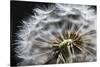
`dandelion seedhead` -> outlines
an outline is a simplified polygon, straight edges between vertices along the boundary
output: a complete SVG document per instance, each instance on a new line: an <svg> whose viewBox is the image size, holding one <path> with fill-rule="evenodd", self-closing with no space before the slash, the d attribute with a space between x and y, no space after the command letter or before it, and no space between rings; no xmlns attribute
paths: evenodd
<svg viewBox="0 0 100 67"><path fill-rule="evenodd" d="M91 5L84 5L62 4L58 4L52 5L47 8L37 8L33 9L34 14L26 21L23 21L23 23L22 27L18 33L17 32L18 38L18 42L17 40L18 47L17 45L16 52L18 53L17 57L24 59L17 65L28 65L45 64L53 64L68 63L81 62L85 62L96 61L96 14L95 9L91 8Z"/></svg>

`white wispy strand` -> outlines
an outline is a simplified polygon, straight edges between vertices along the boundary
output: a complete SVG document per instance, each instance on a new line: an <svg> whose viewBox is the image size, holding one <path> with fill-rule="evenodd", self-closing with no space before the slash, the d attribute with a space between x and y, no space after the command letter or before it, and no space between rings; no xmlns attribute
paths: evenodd
<svg viewBox="0 0 100 67"><path fill-rule="evenodd" d="M18 53L18 57L23 59L23 61L18 65L26 65L43 64L47 62L51 57L52 59L53 53L53 49L51 49L51 45L53 44L50 43L52 39L55 39L55 36L51 34L53 33L51 32L58 32L62 34L61 32L62 32L65 27L63 27L68 24L66 23L68 22L72 22L73 26L71 28L75 25L73 24L80 25L79 27L80 27L79 32L81 32L81 35L85 34L90 31L92 30L96 30L96 14L94 13L94 9L90 9L89 10L90 6L84 5L76 5L70 4L72 5L60 4L56 4L51 7L48 7L48 9L45 8L45 9L36 8L32 10L35 12L34 15L32 15L28 21L24 21L22 22L23 24L22 28L19 33L17 33L19 40L17 42L18 46L16 52ZM75 58L77 58L77 62L86 61L93 61L96 57L97 56L92 56L91 54L89 55L87 53L83 53L83 54L79 54L72 57ZM89 45L89 47L96 51L96 46L95 48L96 44L96 33L95 33L91 35L89 34L88 36L88 34L84 37L88 37L91 41L89 42L93 45ZM61 27L56 28L56 26L51 24L54 23L58 23L60 22L64 23L62 24L64 25ZM78 19L74 19L67 16L71 14L72 15L79 15L79 18ZM35 40L38 38L43 38L41 39L45 41L41 41ZM89 26L88 29L83 28L85 24L86 27L86 25ZM86 51L88 50L84 49L85 52L88 52ZM46 29L48 30L43 30L43 29L47 28ZM46 25L48 25L48 27L46 28ZM82 24L83 26L82 28L81 26ZM87 54L88 55L82 55L85 54ZM71 32L73 30L72 28ZM88 48L88 46L85 47ZM72 60L71 61L72 63Z"/></svg>

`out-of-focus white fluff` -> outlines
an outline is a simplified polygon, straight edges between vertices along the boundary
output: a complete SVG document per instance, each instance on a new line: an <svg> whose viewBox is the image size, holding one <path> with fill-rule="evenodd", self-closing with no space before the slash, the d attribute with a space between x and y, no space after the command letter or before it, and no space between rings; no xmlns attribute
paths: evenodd
<svg viewBox="0 0 100 67"><path fill-rule="evenodd" d="M74 26L74 24L79 25L88 26L88 28L86 29L84 28L80 29L81 33L85 33L91 30L96 30L96 15L94 11L96 10L92 9L88 9L91 7L88 5L81 5L65 4L57 4L53 5L49 7L47 8L49 9L43 9L37 8L33 9L34 13L34 15L33 15L26 21L21 22L23 23L22 30L21 28L19 33L17 33L18 37L19 38L17 42L18 44L16 52L18 53L18 57L23 59L23 61L18 65L27 65L42 64L46 63L49 59L53 57L53 51L51 47L51 44L50 43L52 39L55 39L55 35L52 35L52 32L57 32L61 33L64 28L65 28L64 26L69 24L66 22L71 22ZM89 55L85 56L82 54L80 54L74 57L77 58L78 62L83 61L92 61L97 58L95 57L97 56L93 56ZM85 36L88 37L92 40L91 41L92 47L90 44L89 46L93 48L96 52L96 33L95 33L91 35L90 34ZM80 16L76 19L75 19L71 17L67 17L70 15L76 15ZM53 25L58 23L61 22L63 24L62 27L58 27L55 25ZM41 37L44 41L39 40L39 37L41 40Z"/></svg>

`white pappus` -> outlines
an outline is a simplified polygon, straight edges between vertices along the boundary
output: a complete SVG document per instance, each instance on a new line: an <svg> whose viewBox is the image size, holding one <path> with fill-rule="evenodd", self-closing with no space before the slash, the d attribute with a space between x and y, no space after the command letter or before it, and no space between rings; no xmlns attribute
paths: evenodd
<svg viewBox="0 0 100 67"><path fill-rule="evenodd" d="M23 21L22 29L19 30L21 31L17 33L18 39L17 43L18 45L16 49L17 54L18 57L23 59L24 60L20 63L17 64L20 65L29 65L46 64L55 64L66 63L83 62L87 62L96 61L96 16L95 9L92 9L90 5L64 4L53 4L55 5L51 5L47 8L37 8L33 9L34 13L27 21ZM67 48L62 47L67 43L67 46L64 46ZM61 50L66 49L63 51ZM61 37L62 39L62 40L60 39ZM62 52L66 51L65 52L65 53ZM59 50L54 50L57 49ZM56 53L59 52L61 53ZM74 37L71 37L72 36ZM79 38L81 39L78 39ZM54 42L55 41L57 42ZM64 54L66 55L63 55Z"/></svg>

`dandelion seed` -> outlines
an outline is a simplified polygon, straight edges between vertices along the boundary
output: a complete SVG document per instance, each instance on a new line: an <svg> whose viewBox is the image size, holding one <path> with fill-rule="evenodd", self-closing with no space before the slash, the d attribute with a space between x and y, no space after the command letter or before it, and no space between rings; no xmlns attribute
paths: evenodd
<svg viewBox="0 0 100 67"><path fill-rule="evenodd" d="M96 16L93 10L94 9L90 9L89 10L90 6L84 5L76 5L68 4L70 5L64 4L57 4L53 5L54 8L48 7L48 9L40 9L38 8L34 9L36 15L32 17L33 19L27 23L27 22L24 23L23 21L23 29L21 29L21 32L17 33L19 38L19 39L21 38L22 40L18 40L19 45L18 45L17 49L18 57L23 59L23 61L18 65L29 65L30 63L34 65L35 64L43 64L48 63L48 64L52 63L55 64L68 63L93 61L95 60L96 54L95 55L92 53L96 53L96 47L93 47L97 45L96 44L94 41L96 40L96 37L91 36L94 35L96 36L96 32L92 32L90 36L89 30L90 31L92 30L96 31L95 25L94 27L90 27L96 24L95 20L96 22ZM84 28L85 26L89 26L85 28ZM92 45L91 47L88 45ZM34 19L35 18L35 21ZM94 44L91 44L92 43Z"/></svg>

